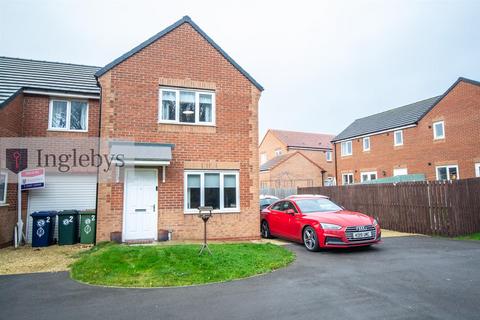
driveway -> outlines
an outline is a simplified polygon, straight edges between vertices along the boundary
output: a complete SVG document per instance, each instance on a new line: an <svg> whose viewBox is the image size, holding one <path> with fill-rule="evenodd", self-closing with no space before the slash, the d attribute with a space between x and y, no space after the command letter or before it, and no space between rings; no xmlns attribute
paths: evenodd
<svg viewBox="0 0 480 320"><path fill-rule="evenodd" d="M224 319L450 319L478 319L480 312L480 242L457 241L416 236L385 239L383 244L369 249L308 253L302 246L294 244L287 246L297 254L297 261L288 268L263 276L227 283L185 288L155 289L122 289L95 287L80 284L70 280L66 272L0 276L0 307L2 319Z"/></svg>

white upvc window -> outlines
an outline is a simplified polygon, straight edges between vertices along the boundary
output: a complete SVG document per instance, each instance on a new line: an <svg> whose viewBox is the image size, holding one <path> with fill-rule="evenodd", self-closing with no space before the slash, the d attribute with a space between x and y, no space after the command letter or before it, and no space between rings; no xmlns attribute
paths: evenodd
<svg viewBox="0 0 480 320"><path fill-rule="evenodd" d="M394 146L400 146L404 144L403 135L403 130L396 130L398 131L394 131Z"/></svg>
<svg viewBox="0 0 480 320"><path fill-rule="evenodd" d="M275 156L279 156L282 155L283 152L282 149L279 148L275 150Z"/></svg>
<svg viewBox="0 0 480 320"><path fill-rule="evenodd" d="M268 159L267 158L267 154L265 153L261 153L260 158L260 164L262 164L266 163Z"/></svg>
<svg viewBox="0 0 480 320"><path fill-rule="evenodd" d="M352 155L353 151L352 150L352 142L350 139L349 141L345 141L341 143L341 156L347 156Z"/></svg>
<svg viewBox="0 0 480 320"><path fill-rule="evenodd" d="M434 140L444 139L445 138L445 134L444 121L433 122L433 136Z"/></svg>
<svg viewBox="0 0 480 320"><path fill-rule="evenodd" d="M214 171L186 170L184 174L184 213L198 213L197 208L201 206L212 206L215 212L240 212L240 206L239 171Z"/></svg>
<svg viewBox="0 0 480 320"><path fill-rule="evenodd" d="M332 161L332 151L326 151L325 155L326 157L326 161L328 162Z"/></svg>
<svg viewBox="0 0 480 320"><path fill-rule="evenodd" d="M207 125L211 126L215 125L215 93L210 91L184 89L166 88L160 88L159 95L159 123L169 123L193 125Z"/></svg>
<svg viewBox="0 0 480 320"><path fill-rule="evenodd" d="M6 204L7 191L8 183L8 176L7 172L3 171L0 171L0 205Z"/></svg>
<svg viewBox="0 0 480 320"><path fill-rule="evenodd" d="M353 173L346 173L342 174L342 185L346 185L353 184L354 182L354 177Z"/></svg>
<svg viewBox="0 0 480 320"><path fill-rule="evenodd" d="M370 137L366 137L364 138L363 139L363 151L370 151Z"/></svg>
<svg viewBox="0 0 480 320"><path fill-rule="evenodd" d="M368 172L361 172L361 182L371 181L372 180L376 180L377 178L377 172L375 171L370 171Z"/></svg>
<svg viewBox="0 0 480 320"><path fill-rule="evenodd" d="M459 179L459 170L458 165L447 165L443 166L437 166L436 169L436 176L437 180L446 180L450 181L451 180L455 180Z"/></svg>
<svg viewBox="0 0 480 320"><path fill-rule="evenodd" d="M88 116L89 106L87 101L79 100L69 100L55 99L56 98L50 100L49 111L49 122L48 129L56 131L65 131L88 132Z"/></svg>
<svg viewBox="0 0 480 320"><path fill-rule="evenodd" d="M475 177L480 177L480 163L475 163Z"/></svg>
<svg viewBox="0 0 480 320"><path fill-rule="evenodd" d="M397 168L393 169L393 176L398 176L407 175L408 173L408 169L406 168Z"/></svg>

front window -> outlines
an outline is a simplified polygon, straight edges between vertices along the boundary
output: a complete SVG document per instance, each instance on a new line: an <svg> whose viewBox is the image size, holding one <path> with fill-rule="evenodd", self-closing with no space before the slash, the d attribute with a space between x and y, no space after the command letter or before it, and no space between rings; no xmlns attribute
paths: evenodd
<svg viewBox="0 0 480 320"><path fill-rule="evenodd" d="M459 179L459 173L458 166L456 165L451 165L447 166L438 166L436 167L437 175L437 180L455 180Z"/></svg>
<svg viewBox="0 0 480 320"><path fill-rule="evenodd" d="M394 132L394 146L399 146L403 145L403 130L399 130Z"/></svg>
<svg viewBox="0 0 480 320"><path fill-rule="evenodd" d="M49 129L52 130L75 131L88 131L88 104L86 101L68 100L61 100L53 99L50 101L49 122Z"/></svg>
<svg viewBox="0 0 480 320"><path fill-rule="evenodd" d="M370 137L367 137L363 138L363 151L369 151L370 149Z"/></svg>
<svg viewBox="0 0 480 320"><path fill-rule="evenodd" d="M326 151L326 161L332 161L332 151Z"/></svg>
<svg viewBox="0 0 480 320"><path fill-rule="evenodd" d="M371 171L373 172L361 172L361 182L371 181L372 180L376 180L377 178L377 172L375 171Z"/></svg>
<svg viewBox="0 0 480 320"><path fill-rule="evenodd" d="M0 172L0 204L5 204L6 202L8 179L7 179L8 177L6 172Z"/></svg>
<svg viewBox="0 0 480 320"><path fill-rule="evenodd" d="M435 140L439 139L443 139L445 138L444 121L441 121L433 123L433 128L434 138Z"/></svg>
<svg viewBox="0 0 480 320"><path fill-rule="evenodd" d="M211 206L214 210L225 211L239 211L239 176L238 171L185 171L185 213L198 213L197 208L201 206Z"/></svg>
<svg viewBox="0 0 480 320"><path fill-rule="evenodd" d="M341 143L341 155L343 156L347 156L352 155L352 141L350 140L351 141L346 141Z"/></svg>
<svg viewBox="0 0 480 320"><path fill-rule="evenodd" d="M302 213L321 212L332 212L341 211L342 208L334 203L330 200L325 198L320 198L316 199L301 199L295 201L297 205Z"/></svg>
<svg viewBox="0 0 480 320"><path fill-rule="evenodd" d="M353 173L345 173L347 174L342 174L342 184L345 185L353 184L354 182L354 178Z"/></svg>
<svg viewBox="0 0 480 320"><path fill-rule="evenodd" d="M181 90L170 88L160 88L160 98L159 123L166 123L190 124L205 125L215 125L215 93L206 91L186 90Z"/></svg>

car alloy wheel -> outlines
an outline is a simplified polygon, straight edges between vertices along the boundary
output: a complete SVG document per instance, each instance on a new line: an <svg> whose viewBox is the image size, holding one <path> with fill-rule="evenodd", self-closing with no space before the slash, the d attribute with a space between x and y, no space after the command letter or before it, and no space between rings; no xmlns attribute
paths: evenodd
<svg viewBox="0 0 480 320"><path fill-rule="evenodd" d="M305 247L310 251L318 251L319 248L317 235L314 229L310 227L306 227L303 232L303 239Z"/></svg>
<svg viewBox="0 0 480 320"><path fill-rule="evenodd" d="M261 234L263 238L270 238L271 236L269 228L268 222L264 220L261 224Z"/></svg>

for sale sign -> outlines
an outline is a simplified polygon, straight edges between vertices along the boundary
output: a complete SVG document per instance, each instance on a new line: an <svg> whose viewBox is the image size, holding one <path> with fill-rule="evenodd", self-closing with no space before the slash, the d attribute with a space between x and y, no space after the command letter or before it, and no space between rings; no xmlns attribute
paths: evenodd
<svg viewBox="0 0 480 320"><path fill-rule="evenodd" d="M45 187L45 170L44 168L41 168L37 169L25 170L20 173L20 178L21 190L27 190L43 188Z"/></svg>

